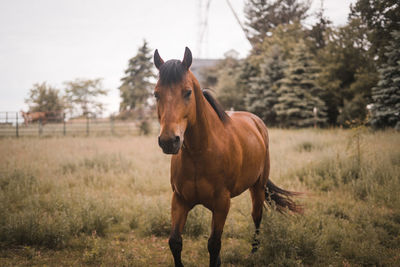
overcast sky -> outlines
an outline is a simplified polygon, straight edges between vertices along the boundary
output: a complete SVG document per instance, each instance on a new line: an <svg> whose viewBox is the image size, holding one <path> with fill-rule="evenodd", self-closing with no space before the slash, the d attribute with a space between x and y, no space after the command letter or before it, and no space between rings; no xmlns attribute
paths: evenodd
<svg viewBox="0 0 400 267"><path fill-rule="evenodd" d="M24 100L33 84L46 81L51 85L61 89L64 81L69 81L78 78L103 78L103 84L109 91L108 96L102 100L107 104L107 113L118 111L120 101L118 87L129 59L136 54L138 48L145 38L152 49L158 48L163 59L182 58L185 46L190 47L195 58L199 51L198 43L199 23L199 0L47 0L0 0L0 111L17 111L27 109ZM202 57L222 58L224 53L232 48L238 51L241 57L245 57L250 50L250 46L227 4L225 0L212 0L209 11L207 41L203 47ZM349 7L355 0L325 0L326 15L338 26L346 23ZM242 21L244 21L243 9L245 0L230 0ZM311 10L313 13L320 5L320 0L314 0Z"/></svg>

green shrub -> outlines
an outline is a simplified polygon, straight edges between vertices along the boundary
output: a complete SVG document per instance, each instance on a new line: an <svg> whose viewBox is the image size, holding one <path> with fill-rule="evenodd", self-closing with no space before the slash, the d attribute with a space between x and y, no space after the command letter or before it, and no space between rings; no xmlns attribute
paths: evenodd
<svg viewBox="0 0 400 267"><path fill-rule="evenodd" d="M364 200L368 198L376 198L381 199L388 205L392 202L399 203L399 198L397 192L400 188L400 182L397 178L398 167L392 165L383 159L375 159L369 162L364 161L360 166L357 159L352 156L342 158L338 156L335 158L324 158L317 162L312 163L299 170L295 170L290 176L294 177L298 177L300 181L313 189L317 189L322 191L343 190L349 189L357 199Z"/></svg>
<svg viewBox="0 0 400 267"><path fill-rule="evenodd" d="M84 252L83 256L85 263L98 265L102 262L102 258L105 254L107 249L105 245L101 242L100 241L96 234L96 232L93 232L87 247Z"/></svg>
<svg viewBox="0 0 400 267"><path fill-rule="evenodd" d="M316 148L316 147L312 142L306 141L301 143L296 147L297 152L298 151L301 152L305 151L306 152L310 152Z"/></svg>
<svg viewBox="0 0 400 267"><path fill-rule="evenodd" d="M259 249L252 258L252 262L257 266L292 266L305 264L306 265L311 265L315 263L317 259L318 243L319 231L317 231L316 221L308 220L306 218L294 217L288 218L287 216L279 214L275 212L269 212L264 216L259 237L261 242Z"/></svg>
<svg viewBox="0 0 400 267"><path fill-rule="evenodd" d="M142 134L145 135L149 135L151 132L151 125L149 120L142 120L139 127L140 132L141 136Z"/></svg>
<svg viewBox="0 0 400 267"><path fill-rule="evenodd" d="M209 218L211 214L206 212L205 208L201 206L197 206L194 208L189 212L187 220L184 229L184 234L185 234L192 237L198 237L202 235L204 235L208 233L208 229L210 226L209 222Z"/></svg>
<svg viewBox="0 0 400 267"><path fill-rule="evenodd" d="M121 220L117 214L115 213L113 209L109 207L104 203L100 203L92 201L87 201L89 202L82 203L79 212L80 212L81 228L77 230L87 234L91 234L95 231L97 235L101 236L105 236L105 231L109 226L109 225L117 223Z"/></svg>
<svg viewBox="0 0 400 267"><path fill-rule="evenodd" d="M67 241L81 233L90 234L94 231L99 235L104 235L106 230L110 224L116 223L120 220L111 206L97 199L89 198L79 193L69 196L61 194L55 186L49 181L42 181L31 174L20 170L16 170L0 177L0 207L2 211L2 216L0 216L0 241L8 244L17 245L34 245L52 248L61 247L65 245Z"/></svg>
<svg viewBox="0 0 400 267"><path fill-rule="evenodd" d="M77 165L73 163L67 163L69 162L61 164L61 170L62 174L64 174L71 173L71 174L76 172L78 168L77 169Z"/></svg>
<svg viewBox="0 0 400 267"><path fill-rule="evenodd" d="M71 229L65 213L58 213L57 216L53 216L42 214L40 210L35 209L20 212L8 215L4 225L2 225L0 232L0 240L5 243L17 245L33 245L44 246L50 248L55 248L63 245L71 236Z"/></svg>
<svg viewBox="0 0 400 267"><path fill-rule="evenodd" d="M170 217L170 208L165 204L159 202L157 203L152 203L146 207L144 212L142 213L143 221L141 226L143 233L147 236L155 235L156 236L168 236L170 232L171 228Z"/></svg>
<svg viewBox="0 0 400 267"><path fill-rule="evenodd" d="M136 216L133 216L129 222L129 226L131 230L132 228L132 230L138 228L139 225L138 220Z"/></svg>
<svg viewBox="0 0 400 267"><path fill-rule="evenodd" d="M55 248L65 245L68 240L76 236L80 233L91 234L94 232L103 237L106 229L113 223L117 222L116 216L110 208L101 208L91 201L86 206L80 207L71 207L65 202L60 207L53 206L51 211L47 212L41 207L28 207L20 212L5 214L5 217L0 228L0 240L5 243L17 245L33 245L44 246L50 248ZM45 205L51 205L49 202Z"/></svg>
<svg viewBox="0 0 400 267"><path fill-rule="evenodd" d="M243 266L247 264L245 263L250 263L245 259L247 258L249 254L251 249L251 245L247 242L244 242L239 239L229 238L224 240L222 249L221 250L221 254L222 266Z"/></svg>
<svg viewBox="0 0 400 267"><path fill-rule="evenodd" d="M385 265L393 265L392 262L396 262L396 250L399 246L399 236L400 224L396 223L394 218L383 217L373 211L358 207L352 210L353 214L342 219L343 214L348 214L351 205L342 209L338 215L338 205L329 205L322 206L320 211L302 216L286 216L271 211L264 217L259 238L261 242L259 249L250 259L246 265L257 266L292 266L305 265L310 266L333 265L340 265L347 262L353 265L370 265L374 266ZM321 216L321 210L327 216Z"/></svg>

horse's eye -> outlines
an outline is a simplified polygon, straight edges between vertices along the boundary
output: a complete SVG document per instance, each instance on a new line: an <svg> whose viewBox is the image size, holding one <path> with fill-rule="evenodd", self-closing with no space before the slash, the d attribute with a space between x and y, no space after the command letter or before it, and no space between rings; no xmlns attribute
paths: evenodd
<svg viewBox="0 0 400 267"><path fill-rule="evenodd" d="M184 94L184 97L185 99L189 99L191 95L192 91L191 90L187 90Z"/></svg>
<svg viewBox="0 0 400 267"><path fill-rule="evenodd" d="M156 99L157 100L161 99L160 98L160 96L158 92L154 92L154 96Z"/></svg>

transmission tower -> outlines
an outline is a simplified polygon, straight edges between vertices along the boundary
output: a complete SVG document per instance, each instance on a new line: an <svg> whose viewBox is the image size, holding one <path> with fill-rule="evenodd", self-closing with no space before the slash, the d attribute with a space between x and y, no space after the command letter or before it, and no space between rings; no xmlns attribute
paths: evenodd
<svg viewBox="0 0 400 267"><path fill-rule="evenodd" d="M197 48L197 54L199 58L206 57L208 56L208 50L207 52L208 44L208 18L211 1L212 0L197 0L198 23Z"/></svg>
<svg viewBox="0 0 400 267"><path fill-rule="evenodd" d="M198 58L208 57L208 20L211 0L197 0L198 28L197 41L197 52ZM229 0L225 0L228 6L245 36L248 41L252 46L248 33L240 20L238 15Z"/></svg>
<svg viewBox="0 0 400 267"><path fill-rule="evenodd" d="M232 12L238 24L242 30L246 38L250 43L251 45L251 42L247 32L244 27L237 14L235 11L235 10L229 0L226 0L227 4Z"/></svg>

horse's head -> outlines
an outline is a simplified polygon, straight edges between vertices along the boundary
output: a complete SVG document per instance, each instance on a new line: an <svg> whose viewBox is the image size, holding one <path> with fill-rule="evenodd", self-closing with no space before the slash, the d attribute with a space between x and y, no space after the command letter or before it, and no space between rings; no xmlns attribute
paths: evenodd
<svg viewBox="0 0 400 267"><path fill-rule="evenodd" d="M20 110L20 113L23 118L27 118L25 117L29 116L29 111L27 112L22 111L24 110Z"/></svg>
<svg viewBox="0 0 400 267"><path fill-rule="evenodd" d="M184 136L187 126L194 122L196 118L196 106L194 89L196 81L193 74L189 71L192 61L192 55L190 50L186 46L184 57L182 61L178 60L170 60L164 63L157 50L154 52L154 63L159 71L159 79L153 92L157 102L157 113L161 128L158 142L164 153L169 154L177 154L183 143Z"/></svg>

